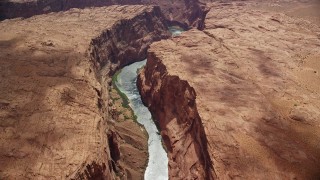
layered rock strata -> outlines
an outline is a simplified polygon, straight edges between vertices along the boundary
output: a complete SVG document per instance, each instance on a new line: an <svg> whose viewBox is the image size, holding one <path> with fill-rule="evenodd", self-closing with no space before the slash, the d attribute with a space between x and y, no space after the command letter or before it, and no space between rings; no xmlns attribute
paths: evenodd
<svg viewBox="0 0 320 180"><path fill-rule="evenodd" d="M172 24L178 24L183 26L187 28L191 26L194 27L203 28L203 22L206 14L208 10L203 2L199 2L199 0L178 0L174 1L154 0L122 0L120 1L106 0L43 0L9 0L5 1L0 1L0 20L11 18L22 17L30 17L34 15L45 14L52 12L65 11L74 8L97 7L115 5L156 5L160 6L168 22Z"/></svg>
<svg viewBox="0 0 320 180"><path fill-rule="evenodd" d="M148 6L111 6L102 8L82 9L84 10L74 9L64 12L38 16L23 20L17 19L0 22L0 93L0 179L114 179L117 161L123 159L118 150L122 148L117 141L118 132L110 131L108 108L109 95L106 81L111 67L121 66L127 63L124 58L111 58L105 54L111 53L115 57L125 54L127 58L136 60L144 58L146 48L152 41L169 36L159 8ZM122 38L116 34L111 37L106 34L120 32L129 27L134 27L131 32ZM112 50L106 49L104 54L99 48L108 48L109 44L116 44Z"/></svg>
<svg viewBox="0 0 320 180"><path fill-rule="evenodd" d="M159 7L154 7L152 11L146 12L141 13L131 19L122 19L114 24L113 27L104 31L98 36L92 39L89 51L90 52L90 56L94 65L95 69L100 71L100 76L104 77L108 77L113 74L122 67L131 63L141 60L146 57L147 49L152 42L167 38L170 36L169 32L163 30L167 30L167 25L164 19Z"/></svg>
<svg viewBox="0 0 320 180"><path fill-rule="evenodd" d="M292 18L280 13L258 10L244 3L231 3L212 4L211 11L207 14L204 31L190 30L177 37L152 44L148 52L148 60L147 65L140 75L138 84L144 101L149 108L158 123L167 147L170 160L169 171L171 179L191 178L210 179L215 175L219 179L320 179L320 148L319 144L320 134L320 88L319 74L320 42L319 35L320 29L317 25L303 19ZM206 164L212 161L212 168Z"/></svg>
<svg viewBox="0 0 320 180"><path fill-rule="evenodd" d="M207 149L207 141L199 114L198 113L195 100L196 98L196 93L193 87L191 87L187 81L181 80L178 76L169 74L166 67L158 56L152 53L153 49L151 49L148 55L148 59L146 67L142 71L137 82L144 103L150 110L159 128L168 153L169 161L169 179L213 179L214 175L210 158Z"/></svg>

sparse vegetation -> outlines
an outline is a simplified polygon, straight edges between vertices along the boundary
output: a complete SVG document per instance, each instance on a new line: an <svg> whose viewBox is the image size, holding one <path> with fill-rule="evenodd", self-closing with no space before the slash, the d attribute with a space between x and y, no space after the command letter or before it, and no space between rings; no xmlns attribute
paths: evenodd
<svg viewBox="0 0 320 180"><path fill-rule="evenodd" d="M129 108L131 109L129 105L129 100L126 95L122 92L120 90L116 85L116 82L118 82L118 76L121 71L122 70L120 70L115 73L115 74L112 78L112 83L113 87L117 92L121 98L122 100L122 106L125 108Z"/></svg>
<svg viewBox="0 0 320 180"><path fill-rule="evenodd" d="M137 117L132 109L129 104L130 103L128 97L117 87L116 82L118 82L118 75L120 74L121 70L120 70L116 72L112 78L112 89L118 94L116 95L112 95L111 93L111 98L113 101L113 102L121 100L121 103L123 110L118 110L120 115L122 113L125 120L131 119L136 122L140 125L137 121ZM127 109L128 110L130 111L130 115L126 114Z"/></svg>

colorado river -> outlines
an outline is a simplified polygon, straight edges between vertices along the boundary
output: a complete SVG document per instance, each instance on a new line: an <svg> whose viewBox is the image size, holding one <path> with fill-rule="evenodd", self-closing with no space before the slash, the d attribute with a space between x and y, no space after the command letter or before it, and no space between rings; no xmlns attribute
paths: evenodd
<svg viewBox="0 0 320 180"><path fill-rule="evenodd" d="M169 31L170 31L173 37L180 35L184 30L180 27L178 26L171 26L170 28L169 26Z"/></svg>
<svg viewBox="0 0 320 180"><path fill-rule="evenodd" d="M125 94L128 98L130 107L133 109L134 113L137 117L137 121L144 126L149 136L148 143L148 148L149 158L147 167L145 172L144 179L147 180L168 180L168 159L167 154L162 145L162 139L156 126L148 109L142 102L138 89L136 85L137 77L137 71L146 64L146 60L138 62L134 63L123 68L119 74L115 83L119 90ZM170 27L169 29L173 36L179 35L182 31L182 29L178 27Z"/></svg>
<svg viewBox="0 0 320 180"><path fill-rule="evenodd" d="M144 126L149 136L148 142L148 146L149 158L148 165L145 172L144 178L147 180L163 180L168 179L168 161L167 154L162 146L162 142L161 137L157 128L153 121L150 113L147 107L144 106L141 99L138 89L136 85L137 75L137 71L146 64L146 60L134 63L123 68L118 75L116 85L119 89L121 91L128 97L130 103L130 107L132 108L134 112L137 117L137 121Z"/></svg>

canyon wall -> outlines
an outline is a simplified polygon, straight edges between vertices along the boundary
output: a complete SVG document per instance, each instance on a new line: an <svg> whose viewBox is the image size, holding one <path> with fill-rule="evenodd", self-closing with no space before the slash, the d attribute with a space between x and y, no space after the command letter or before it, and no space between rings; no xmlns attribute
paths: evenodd
<svg viewBox="0 0 320 180"><path fill-rule="evenodd" d="M199 29L203 29L204 27L204 20L206 15L209 10L205 3L198 0L173 0L169 1L157 0L142 0L142 3L147 4L155 4L160 6L162 11L164 14L170 26L171 25L178 25L186 29L190 28L191 27L195 27Z"/></svg>
<svg viewBox="0 0 320 180"><path fill-rule="evenodd" d="M153 53L149 51L147 64L140 74L137 82L144 104L149 108L160 131L168 152L169 162L169 175L170 179L214 179L215 175L212 166L212 162L207 150L207 140L201 120L197 110L196 101L196 91L191 87L187 81L182 80L177 76L168 74L165 66L162 62L160 58Z"/></svg>
<svg viewBox="0 0 320 180"><path fill-rule="evenodd" d="M111 76L118 70L128 64L141 60L145 58L147 53L147 49L152 42L161 40L170 37L170 33L167 31L163 31L167 29L167 25L162 13L159 7L154 7L152 11L149 11L138 15L131 19L123 19L114 24L111 28L104 31L96 38L92 39L89 50L90 56L95 68L98 72L97 75L101 77L107 77Z"/></svg>
<svg viewBox="0 0 320 180"><path fill-rule="evenodd" d="M118 167L118 162L123 160L118 141L120 137L119 133L112 130L108 111L109 95L107 81L109 77L110 68L119 68L127 63L124 57L117 59L103 53L104 50L120 57L121 51L131 59L138 60L144 58L146 48L152 41L169 36L166 25L162 24L164 18L159 9L151 6L111 6L106 7L78 10L80 9L72 9L68 11L37 16L23 20L17 19L0 22L0 58L0 137L0 179L115 179L118 172L125 170ZM115 34L130 26L133 34ZM109 48L109 44L130 44L119 49L119 45L112 46L112 50L98 48ZM114 37L107 36L108 32L113 32ZM112 61L115 65L111 66L107 61Z"/></svg>
<svg viewBox="0 0 320 180"><path fill-rule="evenodd" d="M320 68L320 52L319 25L312 20L318 18L315 4L301 3L295 4L280 2L267 3L267 7L259 7L253 1L247 2L234 2L228 1L228 3L213 3L205 21L205 29L201 31L194 29L184 32L179 36L153 43L148 51L147 65L140 74L138 83L143 100L153 114L168 148L170 175L171 179L179 179L189 177L211 178L210 173L220 179L320 179L320 148L319 144L320 134L320 80L319 76ZM301 12L290 16L271 9L275 7L288 12ZM201 161L203 156L212 161L212 167L206 169L205 162ZM315 18L309 16L308 12L314 12Z"/></svg>
<svg viewBox="0 0 320 180"><path fill-rule="evenodd" d="M170 33L167 29L167 25L164 17L159 7L155 5L155 7L150 8L130 19L125 18L118 21L110 28L105 30L98 36L92 39L88 51L88 55L93 66L94 71L99 82L104 85L101 89L100 103L104 113L107 114L109 120L111 121L115 120L110 112L113 106L109 106L112 101L110 98L109 91L111 83L111 78L116 71L131 63L145 59L147 54L147 50L152 42L170 37ZM142 138L138 136L146 136L143 132L141 134L140 127L134 122L109 122L108 134L110 153L112 161L113 169L121 178L129 179L136 178L144 178L144 167L137 166L140 164L144 164L148 159L148 155L143 155L147 159L140 159L143 158L134 152L137 151L141 151L139 145L144 139L147 145L147 137ZM128 11L128 9L125 5L121 10ZM136 150L130 149L132 148L136 148ZM134 129L137 131L132 131ZM134 137L139 139L134 139Z"/></svg>
<svg viewBox="0 0 320 180"><path fill-rule="evenodd" d="M196 0L185 0L169 1L171 2L160 0L124 0L119 1L109 0L30 0L26 1L20 0L6 0L0 2L0 20L1 20L19 17L30 17L34 15L45 14L52 12L65 11L74 8L97 7L115 5L156 5L160 6L168 22L173 25L177 24L182 26L186 28L190 27L194 27L203 28L203 23L205 16L208 11L205 6L205 4Z"/></svg>

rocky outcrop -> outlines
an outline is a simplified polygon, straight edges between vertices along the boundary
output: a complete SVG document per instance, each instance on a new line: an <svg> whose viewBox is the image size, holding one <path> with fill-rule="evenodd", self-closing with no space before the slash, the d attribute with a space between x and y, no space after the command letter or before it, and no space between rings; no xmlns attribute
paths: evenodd
<svg viewBox="0 0 320 180"><path fill-rule="evenodd" d="M139 0L133 1L128 0L120 1L116 3L111 0L26 0L28 1L20 0L5 0L0 2L0 19L9 19L19 17L23 17L27 18L35 15L46 14L52 12L66 11L72 8L80 8L82 9L88 7L98 7L114 5L130 5L141 4Z"/></svg>
<svg viewBox="0 0 320 180"><path fill-rule="evenodd" d="M44 0L30 0L26 1L20 0L6 0L0 2L0 20L13 18L20 17L30 17L35 15L44 14L52 12L65 11L74 8L97 7L115 5L156 5L160 6L168 22L173 25L180 25L186 28L190 27L194 27L203 28L203 24L205 16L208 11L205 6L204 2L199 2L199 0L182 0L170 1L170 2L162 0L123 0L119 1L107 0Z"/></svg>
<svg viewBox="0 0 320 180"><path fill-rule="evenodd" d="M204 31L192 30L185 32L180 36L158 42L152 44L148 52L147 65L140 75L139 85L142 97L158 123L163 137L168 148L170 160L170 177L175 178L200 176L196 173L191 173L193 167L205 167L201 160L197 147L201 146L210 155L205 159L211 159L212 163L211 174L220 179L273 179L320 179L320 152L319 145L320 133L320 103L319 75L320 67L319 61L320 51L319 26L303 19L291 17L278 12L258 9L250 3L231 2L225 3L214 3L206 18ZM289 6L285 8L296 8L299 6Z"/></svg>
<svg viewBox="0 0 320 180"><path fill-rule="evenodd" d="M110 77L105 75L113 75L120 68L131 63L141 60L146 57L147 49L152 42L167 38L170 36L169 32L163 30L167 28L166 23L161 12L159 7L154 7L151 11L147 11L131 19L124 19L119 21L115 24L111 28L106 30L100 35L92 40L90 48L90 56L96 70L99 71L99 76Z"/></svg>
<svg viewBox="0 0 320 180"><path fill-rule="evenodd" d="M190 28L191 27L195 27L199 29L203 29L204 27L204 20L206 15L209 10L205 3L201 2L198 0L174 0L170 1L156 0L152 0L150 1L146 0L142 0L142 3L149 3L159 5L167 20L170 25L178 25L186 29Z"/></svg>
<svg viewBox="0 0 320 180"><path fill-rule="evenodd" d="M117 63L117 59L106 56L101 57L101 53L91 53L103 51L98 48L108 48L104 44L116 44L112 47L121 47L117 44L130 44L112 51L115 57L123 52L131 59L130 55L136 60L145 58L143 52L148 44L167 35L167 29L163 23L163 17L158 8L150 6L110 6L106 7L80 10L72 9L68 11L32 17L24 20L17 19L4 21L0 23L0 115L0 179L116 179L115 162L120 161L125 157L118 157L122 147L118 141L118 133L110 129L108 109L109 96L107 78L100 73L107 72L103 75L109 75L110 63L106 61L116 63L112 67L121 66L127 63L123 58L121 63ZM137 30L124 35L121 39L119 35L107 36L108 32L122 32L118 28L123 28L131 26ZM130 54L126 53L129 48Z"/></svg>
<svg viewBox="0 0 320 180"><path fill-rule="evenodd" d="M195 98L196 100L196 93L186 80L182 80L177 76L168 74L165 66L157 55L151 52L148 55L148 61L145 69L143 69L137 82L144 103L152 113L159 128L168 152L169 162L169 179L213 179L214 175L210 158L207 149L207 142L201 120L198 113Z"/></svg>

